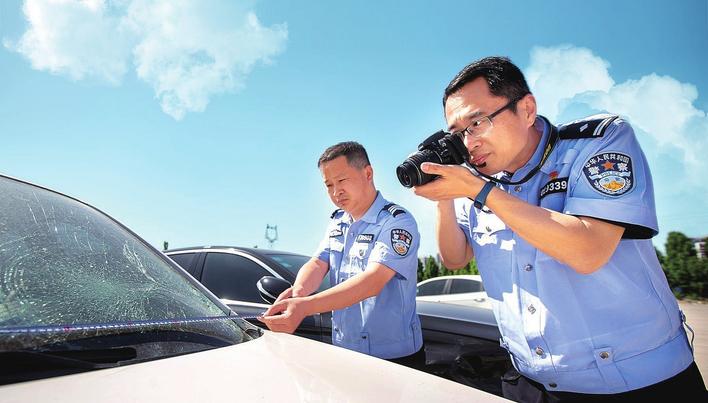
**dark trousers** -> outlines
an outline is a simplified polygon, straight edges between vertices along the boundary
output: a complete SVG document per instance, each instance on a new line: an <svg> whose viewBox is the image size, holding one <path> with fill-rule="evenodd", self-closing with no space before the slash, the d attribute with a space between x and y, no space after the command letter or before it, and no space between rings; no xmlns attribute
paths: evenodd
<svg viewBox="0 0 708 403"><path fill-rule="evenodd" d="M588 394L565 392L551 392L546 390L543 385L521 375L513 368L502 377L502 391L505 398L519 402L529 403L546 402L639 402L665 402L669 401L684 402L708 402L708 395L701 375L694 361L688 368L675 376L653 385L623 393L613 394Z"/></svg>
<svg viewBox="0 0 708 403"><path fill-rule="evenodd" d="M425 345L417 352L407 356L392 359L388 359L388 361L409 367L415 369L419 370L423 370L425 366L426 360L425 349Z"/></svg>

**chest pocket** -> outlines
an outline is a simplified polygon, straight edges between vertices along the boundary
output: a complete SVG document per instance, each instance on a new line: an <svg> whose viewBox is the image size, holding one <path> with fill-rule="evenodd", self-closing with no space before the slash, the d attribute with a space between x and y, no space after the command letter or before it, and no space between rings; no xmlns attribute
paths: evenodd
<svg viewBox="0 0 708 403"><path fill-rule="evenodd" d="M477 218L475 227L472 230L472 236L473 240L477 246L484 246L496 244L499 245L503 235L502 231L508 230L506 226L495 214L482 212L476 216Z"/></svg>
<svg viewBox="0 0 708 403"><path fill-rule="evenodd" d="M345 255L343 257L342 267L340 267L340 272L349 274L349 276L355 275L364 271L368 262L369 256L376 242L380 229L376 226L370 226L363 228L363 232L359 233L355 238L350 240L351 244L345 251Z"/></svg>
<svg viewBox="0 0 708 403"><path fill-rule="evenodd" d="M476 217L476 224L472 229L473 249L478 268L485 277L485 290L490 298L501 300L503 291L499 284L505 284L506 281L510 281L512 268L512 254L515 244L512 231L494 214L481 212Z"/></svg>
<svg viewBox="0 0 708 403"><path fill-rule="evenodd" d="M353 261L359 261L368 260L368 256L370 252L371 246L372 248L372 243L359 242L354 242L352 246L349 251L349 258Z"/></svg>

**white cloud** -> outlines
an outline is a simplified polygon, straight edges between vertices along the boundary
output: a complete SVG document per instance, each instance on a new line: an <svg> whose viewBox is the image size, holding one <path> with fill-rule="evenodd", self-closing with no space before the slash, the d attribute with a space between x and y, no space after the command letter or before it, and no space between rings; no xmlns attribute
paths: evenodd
<svg viewBox="0 0 708 403"><path fill-rule="evenodd" d="M693 106L699 94L694 85L680 82L672 77L649 74L638 79L616 84L609 74L609 63L594 55L590 50L565 45L552 48L535 48L531 54L531 63L527 71L529 83L539 102L539 112L555 121L559 116L569 120L581 116L572 116L574 110L606 111L619 114L629 120L640 138L647 135L658 148L657 152L670 155L683 166L673 168L684 172L676 177L687 178L691 185L708 186L702 175L708 171L708 161L703 157L708 151L708 119L706 112Z"/></svg>
<svg viewBox="0 0 708 403"><path fill-rule="evenodd" d="M117 35L119 22L117 17L112 14L112 9L103 2L94 0L75 1L69 0L27 0L22 8L30 26L15 46L6 41L6 46L14 49L27 57L35 69L48 71L52 73L66 75L77 81L92 76L114 84L118 84L126 71L130 49L127 35L121 32Z"/></svg>
<svg viewBox="0 0 708 403"><path fill-rule="evenodd" d="M547 117L552 120L556 119L561 105L578 93L590 91L607 91L614 85L614 81L609 75L607 70L611 64L595 55L589 50L568 45L548 48L536 47L531 50L531 63L524 73L529 85L537 98L539 109Z"/></svg>
<svg viewBox="0 0 708 403"><path fill-rule="evenodd" d="M286 26L263 27L253 13L234 2L210 2L189 0L157 2L142 0L132 1L125 21L126 25L131 26L141 39L134 49L134 59L138 76L152 85L161 102L164 111L178 119L187 111L203 111L211 95L240 88L243 84L245 76L257 61L269 62L271 57L282 51L287 35Z"/></svg>
<svg viewBox="0 0 708 403"><path fill-rule="evenodd" d="M179 120L188 112L199 112L204 110L213 95L237 90L243 86L246 77L256 63L270 63L272 57L283 51L287 37L287 27L283 25L264 27L249 7L252 3L211 0L90 0L26 0L23 9L30 26L16 45L5 40L5 46L15 50L29 59L34 68L68 76L76 80L93 77L118 85L130 66L134 66L136 75L152 87L164 112Z"/></svg>
<svg viewBox="0 0 708 403"><path fill-rule="evenodd" d="M705 112L692 106L698 95L695 86L679 82L671 77L652 74L643 77L638 81L631 80L616 86L606 93L596 93L589 96L579 98L596 109L611 111L629 118L634 127L651 136L660 147L676 148L682 152L684 164L688 170L687 174L689 178L695 173L694 181L700 182L702 172L708 171L708 166L699 151L705 151L708 141L705 131L696 131L698 127L708 125Z"/></svg>

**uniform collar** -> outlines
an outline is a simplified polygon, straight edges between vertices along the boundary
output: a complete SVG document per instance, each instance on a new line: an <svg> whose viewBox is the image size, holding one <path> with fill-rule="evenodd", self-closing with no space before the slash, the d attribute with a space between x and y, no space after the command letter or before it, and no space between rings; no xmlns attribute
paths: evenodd
<svg viewBox="0 0 708 403"><path fill-rule="evenodd" d="M360 221L363 221L371 223L376 223L379 213L387 203L387 202L383 197L379 191L377 191L375 199L365 214L361 217ZM349 216L351 222L351 216Z"/></svg>
<svg viewBox="0 0 708 403"><path fill-rule="evenodd" d="M543 119L537 116L534 124L536 128L541 129L542 127L542 135L535 151L531 158L523 167L519 169L512 175L511 180L514 181L524 177L530 170L537 166L537 165L543 157L544 152L550 135L550 124Z"/></svg>

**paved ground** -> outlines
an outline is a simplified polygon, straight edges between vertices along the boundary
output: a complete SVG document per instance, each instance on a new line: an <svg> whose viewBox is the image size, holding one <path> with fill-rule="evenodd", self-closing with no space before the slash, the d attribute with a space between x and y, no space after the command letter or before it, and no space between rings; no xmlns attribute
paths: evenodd
<svg viewBox="0 0 708 403"><path fill-rule="evenodd" d="M708 303L704 303L680 301L680 306L687 318L688 325L695 331L695 338L693 343L695 359L705 382L708 386ZM690 341L690 332L689 339Z"/></svg>

